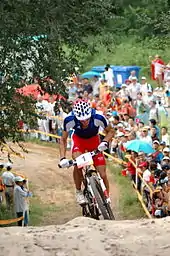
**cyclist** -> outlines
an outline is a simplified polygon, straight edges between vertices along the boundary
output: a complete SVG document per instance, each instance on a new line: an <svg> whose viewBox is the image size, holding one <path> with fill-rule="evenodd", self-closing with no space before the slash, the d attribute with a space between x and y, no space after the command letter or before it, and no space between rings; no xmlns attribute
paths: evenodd
<svg viewBox="0 0 170 256"><path fill-rule="evenodd" d="M100 151L93 159L94 161L94 165L99 172L105 184L108 194L109 192L109 184L106 173L106 165L103 153L101 152L108 148L109 141L111 140L114 134L114 130L103 115L98 113L95 109L92 109L87 101L82 99L79 99L74 103L72 112L64 119L64 128L62 136L60 142L60 166L63 168L69 167L69 161L66 157L67 139L69 134L69 130L72 129L74 130L72 137L72 155L73 159L74 159L87 151L92 151L96 149ZM85 203L85 199L81 187L83 175L82 174L82 170L77 168L77 166L74 166L73 176L76 189L76 198L78 203L81 204ZM98 133L100 127L103 128L106 135L103 141L101 143Z"/></svg>

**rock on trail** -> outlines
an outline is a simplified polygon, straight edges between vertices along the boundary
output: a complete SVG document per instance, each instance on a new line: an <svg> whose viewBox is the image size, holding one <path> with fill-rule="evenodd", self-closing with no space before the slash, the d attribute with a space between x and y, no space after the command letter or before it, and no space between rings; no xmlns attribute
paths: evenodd
<svg viewBox="0 0 170 256"><path fill-rule="evenodd" d="M8 228L1 228L0 243L0 256L42 256L101 256L145 256L143 255L152 256L170 256L170 218L155 220L120 221L98 221L81 217L73 220L63 225L54 226L19 228L14 227Z"/></svg>

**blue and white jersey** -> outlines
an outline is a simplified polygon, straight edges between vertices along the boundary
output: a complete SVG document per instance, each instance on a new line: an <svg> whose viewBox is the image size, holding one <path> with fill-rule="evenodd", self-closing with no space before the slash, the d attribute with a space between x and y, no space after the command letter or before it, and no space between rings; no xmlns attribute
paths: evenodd
<svg viewBox="0 0 170 256"><path fill-rule="evenodd" d="M108 121L104 116L100 114L94 109L92 109L92 113L88 127L85 129L82 128L82 124L81 123L75 116L73 112L70 113L64 120L64 131L70 132L68 131L71 129L73 129L75 134L81 138L87 138L87 139L97 135L100 127L104 129L109 125Z"/></svg>

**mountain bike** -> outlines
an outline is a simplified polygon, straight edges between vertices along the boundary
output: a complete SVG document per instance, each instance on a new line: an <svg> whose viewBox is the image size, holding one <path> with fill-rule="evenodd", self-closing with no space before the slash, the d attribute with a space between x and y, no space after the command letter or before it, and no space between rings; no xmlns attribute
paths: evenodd
<svg viewBox="0 0 170 256"><path fill-rule="evenodd" d="M69 167L76 165L83 170L83 179L84 189L83 191L86 202L86 203L81 205L82 209L82 215L86 217L90 217L98 220L102 218L109 220L114 220L115 218L113 214L109 200L109 197L105 186L103 180L100 175L95 168L93 164L93 157L100 151L96 150L94 151L85 153L76 158L76 160L70 160L69 163Z"/></svg>

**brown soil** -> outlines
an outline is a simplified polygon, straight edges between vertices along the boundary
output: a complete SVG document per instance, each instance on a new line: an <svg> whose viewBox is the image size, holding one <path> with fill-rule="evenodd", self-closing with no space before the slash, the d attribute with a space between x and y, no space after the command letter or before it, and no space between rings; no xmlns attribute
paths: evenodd
<svg viewBox="0 0 170 256"><path fill-rule="evenodd" d="M81 215L81 211L80 207L76 204L75 199L75 192L73 180L72 175L72 168L68 169L62 169L58 168L59 154L57 147L56 148L44 146L33 143L27 143L26 146L29 154L25 154L25 159L15 157L14 164L14 171L24 174L28 177L30 185L30 189L33 190L33 194L38 198L38 200L46 205L54 205L60 209L60 214L57 212L50 212L50 219L47 215L43 224L59 224L64 223L76 217ZM112 175L108 172L110 183L111 197L113 208L114 214L116 212L118 200L118 191L114 183Z"/></svg>

